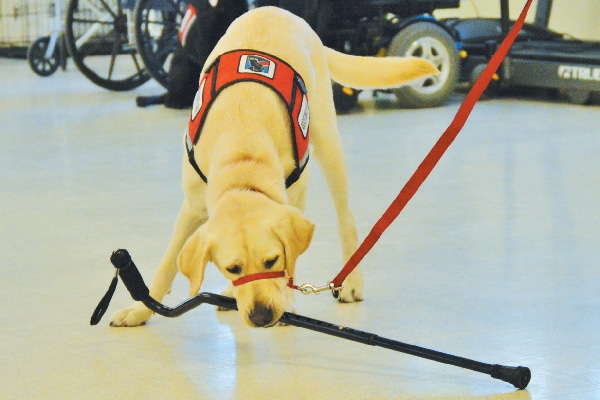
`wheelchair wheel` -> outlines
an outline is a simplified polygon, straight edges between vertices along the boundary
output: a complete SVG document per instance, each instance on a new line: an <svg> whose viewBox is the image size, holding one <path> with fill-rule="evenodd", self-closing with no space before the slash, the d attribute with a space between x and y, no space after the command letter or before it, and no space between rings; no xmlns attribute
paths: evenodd
<svg viewBox="0 0 600 400"><path fill-rule="evenodd" d="M145 67L138 53L134 42L133 25L133 10L134 0L70 0L67 11L66 20L66 40L69 51L78 69L90 80L97 85L110 90L123 91L134 89L149 80L150 76Z"/></svg>
<svg viewBox="0 0 600 400"><path fill-rule="evenodd" d="M445 102L455 89L459 71L458 58L454 41L450 35L441 27L431 22L416 22L399 31L392 40L387 52L388 56L408 56L424 58L432 62L440 70L440 75L423 79L411 85L402 87L394 90L396 96L402 106L413 108L422 108L439 106Z"/></svg>
<svg viewBox="0 0 600 400"><path fill-rule="evenodd" d="M50 36L45 36L39 38L32 43L28 49L27 54L27 59L30 66L33 71L40 76L45 77L52 75L59 68L59 63L57 47L53 52L51 58L47 59L46 56L46 52L48 48L50 40Z"/></svg>
<svg viewBox="0 0 600 400"><path fill-rule="evenodd" d="M180 44L178 37L180 25L188 4L188 0L138 0L135 11L135 32L138 51L150 75L166 88L168 83L168 72L172 53Z"/></svg>

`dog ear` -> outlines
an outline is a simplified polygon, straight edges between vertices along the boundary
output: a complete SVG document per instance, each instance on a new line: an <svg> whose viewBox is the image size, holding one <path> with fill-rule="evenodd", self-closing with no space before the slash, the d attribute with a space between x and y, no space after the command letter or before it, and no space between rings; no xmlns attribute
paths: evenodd
<svg viewBox="0 0 600 400"><path fill-rule="evenodd" d="M282 242L284 247L286 267L289 276L293 277L297 258L307 249L312 239L314 228L314 224L303 215L297 208L290 206L285 206L283 214L279 219L278 225L274 228L274 232Z"/></svg>
<svg viewBox="0 0 600 400"><path fill-rule="evenodd" d="M205 224L198 228L195 233L190 236L186 241L178 256L177 264L180 271L190 282L190 297L194 296L199 292L204 276L205 269L207 264L211 258L211 246L208 239Z"/></svg>

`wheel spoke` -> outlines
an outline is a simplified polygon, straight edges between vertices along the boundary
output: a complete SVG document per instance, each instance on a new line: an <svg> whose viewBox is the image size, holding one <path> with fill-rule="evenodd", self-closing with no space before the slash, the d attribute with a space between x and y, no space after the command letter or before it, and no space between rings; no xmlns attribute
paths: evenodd
<svg viewBox="0 0 600 400"><path fill-rule="evenodd" d="M145 73L145 68L142 66L140 64L137 58L137 54L134 52L132 52L130 53L133 59L133 62L135 66L137 71L138 71L138 75L143 75L141 74Z"/></svg>
<svg viewBox="0 0 600 400"><path fill-rule="evenodd" d="M434 57L431 44L427 40L423 40L421 41L422 53L422 58L432 61Z"/></svg>
<svg viewBox="0 0 600 400"><path fill-rule="evenodd" d="M114 25L114 21L110 21L108 15L104 14L102 19L98 21L89 21L93 23L91 27L82 35L77 39L76 43L76 47L81 48L89 39L93 37L99 32L103 25L110 25L110 26ZM72 22L80 22L75 20Z"/></svg>
<svg viewBox="0 0 600 400"><path fill-rule="evenodd" d="M85 4L90 11L95 14L98 18L103 19L106 15L106 10L114 18L112 19L116 18L116 15L115 15L107 4L103 2L104 8L104 10L100 7L97 6L89 0L80 0L81 2ZM80 10L82 7L80 4L79 6Z"/></svg>
<svg viewBox="0 0 600 400"><path fill-rule="evenodd" d="M101 4L103 5L105 10L109 12L113 18L114 19L118 18L117 17L117 14L115 14L108 4L104 0L100 0ZM118 11L120 11L120 3L121 5L120 0L117 0L118 7L119 9Z"/></svg>
<svg viewBox="0 0 600 400"><path fill-rule="evenodd" d="M150 77L142 62L137 59L137 49L129 40L133 38L134 20L130 9L122 7L122 0L80 0L76 2L70 2L66 18L66 41L76 66L86 77L96 84L107 89L119 91L130 90L146 82Z"/></svg>
<svg viewBox="0 0 600 400"><path fill-rule="evenodd" d="M111 53L109 68L108 75L108 80L112 80L112 72L113 74L116 58L120 50L121 41L120 39L120 35L116 33Z"/></svg>
<svg viewBox="0 0 600 400"><path fill-rule="evenodd" d="M79 18L75 18L74 17L73 22L81 23L96 24L107 25L111 25L115 22L111 20L108 20L106 15L104 15L104 19L93 19Z"/></svg>

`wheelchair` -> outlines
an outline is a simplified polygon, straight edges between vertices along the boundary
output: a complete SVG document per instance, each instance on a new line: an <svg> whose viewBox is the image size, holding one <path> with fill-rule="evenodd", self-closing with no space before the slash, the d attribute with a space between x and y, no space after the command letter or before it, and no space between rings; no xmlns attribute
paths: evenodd
<svg viewBox="0 0 600 400"><path fill-rule="evenodd" d="M117 91L131 90L143 84L153 77L165 87L168 77L167 68L171 55L178 44L178 29L187 7L187 0L70 0L67 7L65 27L66 44L76 66L92 82L106 89Z"/></svg>
<svg viewBox="0 0 600 400"><path fill-rule="evenodd" d="M423 108L439 106L447 100L454 90L459 76L458 38L453 30L432 16L434 9L457 8L460 4L460 0L376 0L366 1L320 0L315 19L309 21L315 28L325 45L348 54L366 56L408 56L425 58L433 63L440 71L440 75L423 79L410 85L392 90L402 108ZM347 112L355 106L359 91L350 88L346 88L334 83L333 87L335 104L338 113Z"/></svg>
<svg viewBox="0 0 600 400"><path fill-rule="evenodd" d="M427 58L440 70L440 75L423 79L411 85L392 90L401 106L413 108L433 107L443 104L454 90L459 74L457 40L454 31L432 16L434 9L459 7L460 0L304 0L306 4L304 17L318 33L325 45L348 54L370 56L409 56ZM168 80L168 67L171 55L179 43L178 38L179 28L187 7L186 0L69 0L65 31L67 45L75 64L84 75L99 86L112 90L130 90L153 78L166 88ZM356 103L359 91L334 84L334 100L339 113L348 112Z"/></svg>

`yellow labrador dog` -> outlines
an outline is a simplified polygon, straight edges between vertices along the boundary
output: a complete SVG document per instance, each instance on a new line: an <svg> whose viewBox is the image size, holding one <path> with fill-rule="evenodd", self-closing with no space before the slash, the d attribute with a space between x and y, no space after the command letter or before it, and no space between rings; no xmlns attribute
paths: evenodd
<svg viewBox="0 0 600 400"><path fill-rule="evenodd" d="M194 104L186 138L186 154L183 161L183 185L185 198L176 221L171 242L150 288L150 294L160 302L167 293L178 270L189 279L191 297L199 292L207 263L212 262L231 283L224 293L236 299L240 314L248 325L259 327L275 325L284 311L291 311L292 291L288 286L288 278L293 278L296 260L308 247L315 227L303 214L308 176L308 141L310 137L311 154L319 163L327 182L336 211L343 257L347 260L357 247L357 232L348 203L346 167L332 97L331 80L350 87L368 89L396 87L438 72L432 64L422 59L390 57L384 58L349 56L324 47L319 38L303 20L281 9L265 7L248 12L236 20L218 43L207 61ZM136 326L145 323L153 313L142 304L138 303L113 315L111 326ZM363 299L363 279L358 267L347 279L338 295L339 302L355 302Z"/></svg>

